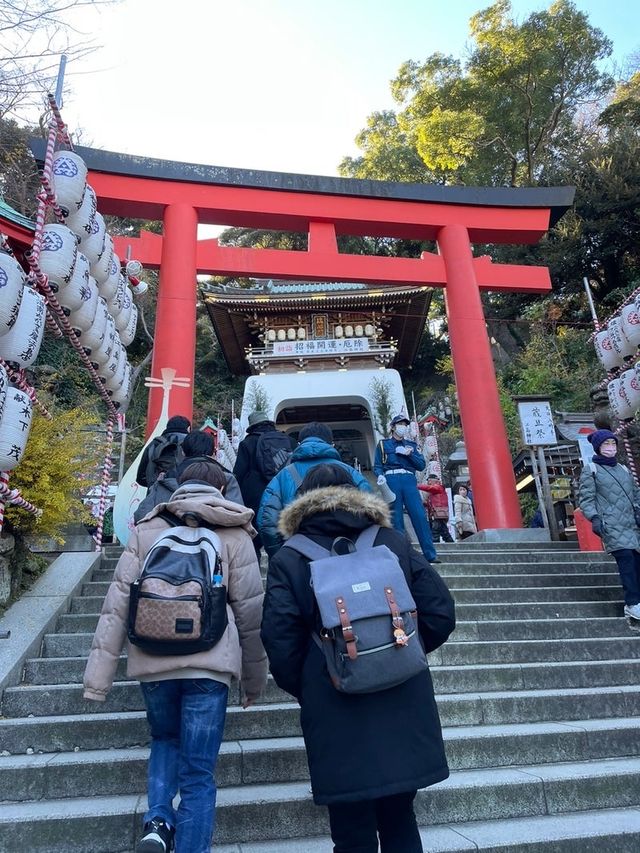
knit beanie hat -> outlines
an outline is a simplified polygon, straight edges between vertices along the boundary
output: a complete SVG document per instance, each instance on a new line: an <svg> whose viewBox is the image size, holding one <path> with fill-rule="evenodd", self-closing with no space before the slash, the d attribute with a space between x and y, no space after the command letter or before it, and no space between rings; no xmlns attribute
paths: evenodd
<svg viewBox="0 0 640 853"><path fill-rule="evenodd" d="M599 429L588 435L587 439L592 445L596 453L598 453L600 447L605 440L610 439L614 439L618 444L618 438L613 432L607 429Z"/></svg>

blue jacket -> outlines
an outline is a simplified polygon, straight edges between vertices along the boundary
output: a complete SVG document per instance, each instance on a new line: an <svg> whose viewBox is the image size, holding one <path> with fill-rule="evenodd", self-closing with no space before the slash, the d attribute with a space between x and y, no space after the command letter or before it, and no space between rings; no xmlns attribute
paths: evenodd
<svg viewBox="0 0 640 853"><path fill-rule="evenodd" d="M338 451L331 445L315 437L309 437L302 442L293 453L289 465L284 468L273 478L264 491L258 512L256 521L265 549L270 557L278 551L284 540L278 532L278 522L281 510L294 499L300 483L295 481L288 467L294 464L301 481L309 470L319 464L335 464L349 471L355 486L361 491L372 492L369 482L358 471L341 461Z"/></svg>
<svg viewBox="0 0 640 853"><path fill-rule="evenodd" d="M413 473L424 470L426 466L425 460L422 454L418 452L416 443L409 440L397 440L393 437L383 440L377 444L374 462L373 471L376 475L383 474L392 469L402 468ZM400 446L410 447L413 452L409 455L396 454L395 449ZM384 449L385 459L383 462L382 447Z"/></svg>

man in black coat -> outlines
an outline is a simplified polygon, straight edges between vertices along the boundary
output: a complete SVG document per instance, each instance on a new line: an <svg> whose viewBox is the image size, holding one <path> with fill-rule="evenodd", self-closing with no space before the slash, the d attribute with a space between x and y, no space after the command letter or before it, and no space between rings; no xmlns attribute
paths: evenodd
<svg viewBox="0 0 640 853"><path fill-rule="evenodd" d="M378 850L378 836L382 852L422 853L422 847L412 806L417 790L446 779L449 773L431 677L428 669L390 689L355 695L337 691L330 680L324 655L312 638L320 630L319 613L310 581L309 561L298 552L286 547L286 543L271 560L267 581L261 634L276 684L297 698L301 706L301 722L308 758L314 801L328 806L334 848L342 853L373 853ZM295 500L283 510L278 527L285 540L300 532L328 550L336 538L344 536L352 540L371 525L381 525L374 545L385 545L397 556L416 604L420 637L426 654L442 645L455 627L454 602L443 580L402 533L391 529L388 506L376 496L356 490L337 466L321 465L308 472ZM324 488L324 469L334 469L333 484ZM319 487L307 491L309 478L319 481Z"/></svg>
<svg viewBox="0 0 640 853"><path fill-rule="evenodd" d="M151 488L161 472L166 473L169 468L173 468L178 460L174 457L165 461L166 467L149 465L149 458L153 450L158 443L162 443L165 439L173 440L177 444L181 444L189 433L191 429L191 423L185 416L178 415L170 417L161 436L157 437L145 448L136 473L136 482L143 487Z"/></svg>
<svg viewBox="0 0 640 853"><path fill-rule="evenodd" d="M263 494L271 478L264 477L256 461L256 452L259 439L262 434L274 432L278 429L274 423L265 412L255 411L249 415L248 420L249 424L245 438L239 443L236 460L233 471L241 491L244 505L252 509L256 517ZM259 535L254 538L254 545L258 554L262 545L261 539ZM254 517L254 526L257 526Z"/></svg>

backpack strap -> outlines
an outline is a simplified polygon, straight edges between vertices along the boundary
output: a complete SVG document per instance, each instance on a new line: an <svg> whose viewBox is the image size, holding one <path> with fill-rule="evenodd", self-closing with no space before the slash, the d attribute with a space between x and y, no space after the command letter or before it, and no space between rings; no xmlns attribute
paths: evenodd
<svg viewBox="0 0 640 853"><path fill-rule="evenodd" d="M384 440L380 440L379 442L379 446L381 457L381 462L384 466L385 465L387 461L387 456L384 445Z"/></svg>
<svg viewBox="0 0 640 853"><path fill-rule="evenodd" d="M380 529L380 525L372 525L363 531L362 531L355 542L356 550L359 550L373 547L375 540Z"/></svg>
<svg viewBox="0 0 640 853"><path fill-rule="evenodd" d="M181 518L165 508L156 515L161 518L168 523L172 527L178 526L182 526L183 522Z"/></svg>
<svg viewBox="0 0 640 853"><path fill-rule="evenodd" d="M287 467L283 470L287 470L292 478L296 491L297 491L302 483L303 478L301 476L294 463L285 466Z"/></svg>
<svg viewBox="0 0 640 853"><path fill-rule="evenodd" d="M322 559L331 556L331 552L312 540L308 537L301 534L296 534L284 542L283 547L287 547L292 549L311 560Z"/></svg>

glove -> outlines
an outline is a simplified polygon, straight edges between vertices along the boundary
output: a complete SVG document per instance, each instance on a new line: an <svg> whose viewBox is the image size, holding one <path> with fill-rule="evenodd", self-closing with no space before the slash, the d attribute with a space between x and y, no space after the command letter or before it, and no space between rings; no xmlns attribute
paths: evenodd
<svg viewBox="0 0 640 853"><path fill-rule="evenodd" d="M377 481L377 485L380 486L386 483L386 477L382 474L378 476Z"/></svg>
<svg viewBox="0 0 640 853"><path fill-rule="evenodd" d="M594 516L591 520L591 524L593 533L601 538L603 531L602 521L599 516Z"/></svg>

